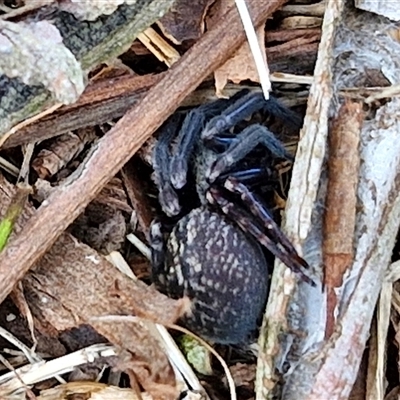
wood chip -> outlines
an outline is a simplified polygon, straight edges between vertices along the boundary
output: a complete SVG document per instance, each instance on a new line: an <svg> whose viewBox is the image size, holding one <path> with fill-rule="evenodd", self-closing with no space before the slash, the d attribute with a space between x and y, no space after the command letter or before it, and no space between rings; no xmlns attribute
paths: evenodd
<svg viewBox="0 0 400 400"><path fill-rule="evenodd" d="M157 24L161 29L164 35L174 43L179 45L184 41L198 39L204 32L205 23L204 22L205 15L210 6L216 0L199 0L195 2L188 0L177 0L169 13L168 13L157 22Z"/></svg>

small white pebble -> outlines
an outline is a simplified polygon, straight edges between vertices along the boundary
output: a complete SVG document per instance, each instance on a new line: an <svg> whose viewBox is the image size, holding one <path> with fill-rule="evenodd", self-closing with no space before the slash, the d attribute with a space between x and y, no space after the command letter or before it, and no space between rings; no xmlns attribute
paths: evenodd
<svg viewBox="0 0 400 400"><path fill-rule="evenodd" d="M6 320L7 322L11 322L15 320L16 319L16 315L15 315L11 313L6 316Z"/></svg>

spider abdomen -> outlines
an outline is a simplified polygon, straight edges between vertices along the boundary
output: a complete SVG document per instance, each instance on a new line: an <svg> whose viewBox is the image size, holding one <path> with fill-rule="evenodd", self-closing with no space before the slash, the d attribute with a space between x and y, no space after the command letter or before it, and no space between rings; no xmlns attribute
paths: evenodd
<svg viewBox="0 0 400 400"><path fill-rule="evenodd" d="M205 207L201 207L192 211L178 222L169 237L167 244L163 278L157 280L164 283L159 288L175 299L187 295L192 301L192 314L182 321L187 327L205 338L218 343L238 343L247 341L254 332L265 305L268 291L268 267L260 245L224 216Z"/></svg>

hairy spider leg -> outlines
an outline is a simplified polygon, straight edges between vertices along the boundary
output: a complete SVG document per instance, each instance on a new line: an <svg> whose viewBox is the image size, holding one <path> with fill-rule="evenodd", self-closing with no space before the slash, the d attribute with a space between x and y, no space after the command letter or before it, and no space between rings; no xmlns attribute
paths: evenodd
<svg viewBox="0 0 400 400"><path fill-rule="evenodd" d="M280 103L277 99L272 96L266 101L262 93L248 93L243 96L243 90L238 100L234 101L232 105L219 115L211 119L207 124L201 135L202 139L207 141L231 128L241 121L249 117L256 112L262 110L269 113L274 116L279 118L287 124L291 125L299 129L301 126L301 119L298 114L292 111Z"/></svg>
<svg viewBox="0 0 400 400"><path fill-rule="evenodd" d="M153 152L153 165L156 184L158 188L160 205L165 213L169 216L173 216L178 215L181 209L178 196L171 184L170 177L170 165L171 153L169 148L172 141L176 134L181 117L179 114L174 114L174 116L169 119L162 130L161 130L159 138Z"/></svg>
<svg viewBox="0 0 400 400"><path fill-rule="evenodd" d="M188 113L179 132L175 149L174 154L170 162L170 169L171 173L170 178L172 184L174 188L179 189L186 185L189 162L194 150L195 145L200 138L200 134L205 122L207 116L199 109L194 109Z"/></svg>
<svg viewBox="0 0 400 400"><path fill-rule="evenodd" d="M293 160L293 158L291 154L287 152L282 143L276 138L274 134L265 127L259 124L255 124L249 126L236 136L237 140L232 143L225 152L219 155L217 159L210 167L210 169L207 173L209 182L212 183L222 174L226 172L236 163L246 156L258 145L263 145L273 153L277 157Z"/></svg>
<svg viewBox="0 0 400 400"><path fill-rule="evenodd" d="M225 198L217 188L211 187L207 193L207 199L212 204L216 204L221 208L222 212L231 218L246 232L250 234L260 243L270 251L274 256L278 258L293 271L299 274L303 280L313 286L315 286L314 281L302 271L305 261L298 256L296 251L294 254L289 253L265 234L259 226L254 216L230 202ZM300 259L303 262L299 262Z"/></svg>
<svg viewBox="0 0 400 400"><path fill-rule="evenodd" d="M247 187L247 186L240 182L236 178L230 177L225 182L224 186L227 190L239 194L243 203L247 205L251 213L261 221L266 229L267 229L268 235L273 241L292 261L292 265L296 264L296 268L291 268L297 271L304 277L304 274L301 270L301 268L308 269L309 267L308 263L302 258L298 254L296 250L290 241L282 231L278 225L274 220L267 209L258 201L256 197ZM270 251L274 254L274 253L271 249Z"/></svg>
<svg viewBox="0 0 400 400"><path fill-rule="evenodd" d="M189 166L189 162L194 151L195 146L198 142L202 131L208 119L220 113L228 105L237 101L237 98L243 96L243 91L241 91L228 100L222 99L202 105L190 111L187 115L178 134L177 141L172 159L170 164L171 178L171 182L174 188L179 189L185 186L187 179L187 175Z"/></svg>

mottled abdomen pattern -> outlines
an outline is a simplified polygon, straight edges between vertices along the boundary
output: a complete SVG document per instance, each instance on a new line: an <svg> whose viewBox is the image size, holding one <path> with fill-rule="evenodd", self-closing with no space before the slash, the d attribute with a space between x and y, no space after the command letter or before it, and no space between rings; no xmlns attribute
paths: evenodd
<svg viewBox="0 0 400 400"><path fill-rule="evenodd" d="M268 270L265 258L260 245L224 216L211 210L205 206L194 210L180 220L170 235L167 244L163 285L160 289L175 299L186 295L193 301L192 314L182 321L185 326L212 342L234 344L248 341L254 333L266 302L268 291Z"/></svg>

